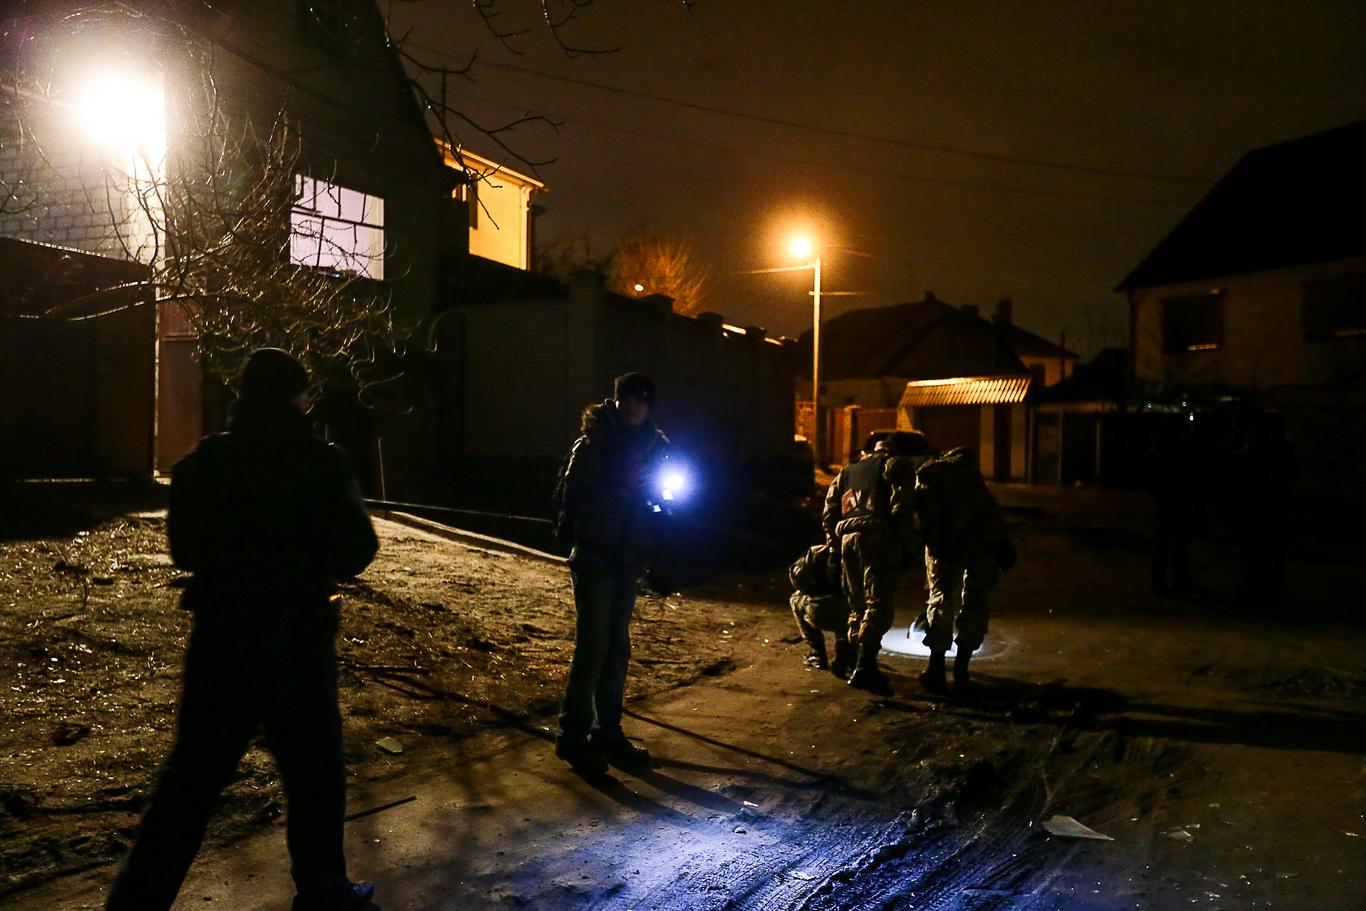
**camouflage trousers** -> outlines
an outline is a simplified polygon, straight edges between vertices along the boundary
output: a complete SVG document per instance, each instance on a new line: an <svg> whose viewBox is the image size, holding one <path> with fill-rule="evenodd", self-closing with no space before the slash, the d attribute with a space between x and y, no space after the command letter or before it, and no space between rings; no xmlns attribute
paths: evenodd
<svg viewBox="0 0 1366 911"><path fill-rule="evenodd" d="M834 631L836 644L846 640L848 623L848 610L842 597L836 596L814 597L795 591L790 597L790 605L802 637L814 652L824 653L824 631Z"/></svg>
<svg viewBox="0 0 1366 911"><path fill-rule="evenodd" d="M848 622L848 638L856 644L879 643L892 624L894 616L893 598L899 561L899 550L896 540L889 534L877 531L859 531L845 534L840 538L842 578L849 609Z"/></svg>
<svg viewBox="0 0 1366 911"><path fill-rule="evenodd" d="M936 556L927 548L925 553L926 579L929 590L926 613L928 629L923 642L931 651L948 651L953 641L956 627L959 653L970 653L980 646L987 632L989 617L989 595L1001 576L995 546L988 538L972 543L960 553Z"/></svg>

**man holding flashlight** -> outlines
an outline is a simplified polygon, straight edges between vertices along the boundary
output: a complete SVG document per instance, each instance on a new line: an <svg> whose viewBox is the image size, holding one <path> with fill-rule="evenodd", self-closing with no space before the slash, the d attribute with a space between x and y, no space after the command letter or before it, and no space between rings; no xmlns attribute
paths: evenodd
<svg viewBox="0 0 1366 911"><path fill-rule="evenodd" d="M596 777L606 773L609 763L633 772L649 768L649 752L630 743L620 727L630 650L629 626L636 596L636 581L650 553L657 507L654 486L668 451L668 440L651 419L656 388L648 375L632 372L616 378L612 398L584 409L580 436L573 446L560 479L558 528L572 544L569 560L577 615L574 653L567 677L555 753L581 775Z"/></svg>

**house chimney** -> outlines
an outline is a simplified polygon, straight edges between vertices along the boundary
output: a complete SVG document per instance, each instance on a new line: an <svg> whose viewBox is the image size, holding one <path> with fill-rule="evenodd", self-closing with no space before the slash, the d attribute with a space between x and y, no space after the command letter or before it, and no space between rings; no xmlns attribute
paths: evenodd
<svg viewBox="0 0 1366 911"><path fill-rule="evenodd" d="M696 322L707 327L710 331L719 336L723 332L724 315L717 313L708 311L699 313L695 315Z"/></svg>
<svg viewBox="0 0 1366 911"><path fill-rule="evenodd" d="M1013 316L1013 303L1011 297L1004 297L997 304L995 318L997 323L1003 325L1011 325Z"/></svg>

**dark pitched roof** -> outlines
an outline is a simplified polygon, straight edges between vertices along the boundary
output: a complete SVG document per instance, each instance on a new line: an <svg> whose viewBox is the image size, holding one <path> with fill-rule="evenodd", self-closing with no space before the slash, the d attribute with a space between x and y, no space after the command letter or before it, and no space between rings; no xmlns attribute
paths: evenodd
<svg viewBox="0 0 1366 911"><path fill-rule="evenodd" d="M1097 401L1120 402L1126 397L1129 386L1129 353L1126 348L1103 348L1092 361L1077 366L1072 374L1054 385L1037 390L1031 397L1036 403L1055 402L1090 402Z"/></svg>
<svg viewBox="0 0 1366 911"><path fill-rule="evenodd" d="M822 328L822 371L826 380L888 376L909 379L934 379L973 376L994 376L1029 373L990 321L928 295L923 301L849 311L825 322ZM809 377L811 333L809 329L799 337L798 360Z"/></svg>
<svg viewBox="0 0 1366 911"><path fill-rule="evenodd" d="M1118 291L1268 270L1366 255L1366 180L1362 179L1362 164L1366 159L1366 120L1351 125L1255 150L1245 155L1167 237L1118 285Z"/></svg>
<svg viewBox="0 0 1366 911"><path fill-rule="evenodd" d="M1073 352L1032 332L1012 323L1003 324L997 323L998 328L1004 333L1006 342L1018 357L1031 357L1063 359L1076 359L1077 355Z"/></svg>

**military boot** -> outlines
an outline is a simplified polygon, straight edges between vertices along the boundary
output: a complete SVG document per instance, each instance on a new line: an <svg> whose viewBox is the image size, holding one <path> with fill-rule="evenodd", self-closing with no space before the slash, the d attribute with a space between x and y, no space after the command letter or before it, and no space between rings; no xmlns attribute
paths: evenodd
<svg viewBox="0 0 1366 911"><path fill-rule="evenodd" d="M882 696L891 696L893 692L889 682L877 664L877 655L880 648L880 642L859 644L857 665L848 680L849 686Z"/></svg>
<svg viewBox="0 0 1366 911"><path fill-rule="evenodd" d="M919 678L922 685L929 691L933 693L943 693L947 691L945 651L932 651L926 669L921 673Z"/></svg>
<svg viewBox="0 0 1366 911"><path fill-rule="evenodd" d="M348 882L343 885L323 891L297 895L292 902L292 911L360 911L373 907L372 901L375 891L374 883L367 882Z"/></svg>
<svg viewBox="0 0 1366 911"><path fill-rule="evenodd" d="M954 661L953 672L953 681L955 690L967 692L972 686L969 669L972 652L965 649L960 645Z"/></svg>
<svg viewBox="0 0 1366 911"><path fill-rule="evenodd" d="M836 676L842 679L847 679L855 665L857 656L856 647L853 642L846 640L835 640L834 659L829 669Z"/></svg>

